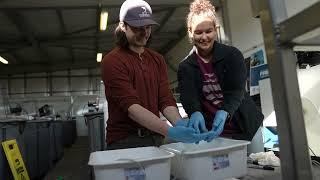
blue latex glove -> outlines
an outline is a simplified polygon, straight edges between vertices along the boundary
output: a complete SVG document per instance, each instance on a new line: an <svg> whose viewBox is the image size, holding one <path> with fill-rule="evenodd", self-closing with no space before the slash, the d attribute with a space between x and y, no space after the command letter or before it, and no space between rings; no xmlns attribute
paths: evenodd
<svg viewBox="0 0 320 180"><path fill-rule="evenodd" d="M176 121L174 126L182 126L187 127L189 123L189 119L180 119Z"/></svg>
<svg viewBox="0 0 320 180"><path fill-rule="evenodd" d="M205 132L209 132L208 131L205 125L205 121L203 116L201 112L197 111L193 113L190 118L189 122L188 127L191 127L195 129L198 134Z"/></svg>
<svg viewBox="0 0 320 180"><path fill-rule="evenodd" d="M197 134L195 130L192 128L180 126L176 126L174 127L169 127L168 132L168 137L173 140L185 143L197 143L202 140L204 140L207 136L203 134Z"/></svg>
<svg viewBox="0 0 320 180"><path fill-rule="evenodd" d="M208 134L206 141L210 142L211 141L215 138L219 136L223 131L226 120L228 116L228 112L227 112L223 110L218 110L215 115L213 122L212 129Z"/></svg>

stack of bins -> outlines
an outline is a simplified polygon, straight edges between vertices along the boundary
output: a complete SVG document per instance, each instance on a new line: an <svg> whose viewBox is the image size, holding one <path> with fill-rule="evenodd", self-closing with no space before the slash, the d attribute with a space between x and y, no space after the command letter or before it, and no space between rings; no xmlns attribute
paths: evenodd
<svg viewBox="0 0 320 180"><path fill-rule="evenodd" d="M70 147L75 141L77 135L76 132L76 120L62 120L62 132L63 142L62 142L64 147Z"/></svg>
<svg viewBox="0 0 320 180"><path fill-rule="evenodd" d="M30 122L29 120L26 124L24 135L25 144L26 160L26 166L30 179L34 179L39 177L38 170L38 150L37 146L38 142L38 138L39 134L37 126L38 125L36 121L32 120Z"/></svg>
<svg viewBox="0 0 320 180"><path fill-rule="evenodd" d="M75 143L77 136L77 131L76 122L76 118L73 118L72 121L71 131L72 133L72 143Z"/></svg>
<svg viewBox="0 0 320 180"><path fill-rule="evenodd" d="M12 180L13 178L11 171L4 152L1 143L4 141L9 140L16 139L17 142L24 162L26 162L25 145L23 136L25 125L25 120L1 120L0 123L0 179L7 180Z"/></svg>
<svg viewBox="0 0 320 180"><path fill-rule="evenodd" d="M38 140L38 159L39 157L38 162L39 168L38 170L40 177L44 176L49 170L52 166L52 160L50 156L50 150L53 149L53 142L50 142L50 134L51 120L39 120L37 124L38 124L38 129L39 133Z"/></svg>
<svg viewBox="0 0 320 180"><path fill-rule="evenodd" d="M53 165L53 163L57 157L56 158L55 143L54 129L53 120L52 122L49 129L50 144L51 148L50 149L50 160L52 163Z"/></svg>
<svg viewBox="0 0 320 180"><path fill-rule="evenodd" d="M104 151L106 147L105 146L106 141L105 140L105 130L104 113L102 112L91 112L84 114L85 120L88 127L89 144L90 148L90 152L100 151Z"/></svg>
<svg viewBox="0 0 320 180"><path fill-rule="evenodd" d="M26 155L27 159L26 164L30 179L38 179L44 176L49 170L52 166L53 162L51 154L52 150L54 146L53 141L50 137L51 125L51 120L32 120L27 122L24 135Z"/></svg>
<svg viewBox="0 0 320 180"><path fill-rule="evenodd" d="M51 152L52 154L52 158L53 162L55 162L62 158L63 154L62 134L62 121L60 120L54 120L56 121L52 121L52 123L50 127L50 139L52 139L54 147Z"/></svg>

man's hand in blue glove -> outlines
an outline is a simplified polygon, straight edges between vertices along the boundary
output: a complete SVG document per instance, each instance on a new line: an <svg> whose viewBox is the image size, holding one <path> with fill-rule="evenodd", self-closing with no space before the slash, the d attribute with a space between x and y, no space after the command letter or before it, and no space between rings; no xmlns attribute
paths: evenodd
<svg viewBox="0 0 320 180"><path fill-rule="evenodd" d="M197 134L195 130L192 128L180 126L177 126L173 127L169 127L168 132L168 137L173 140L185 143L197 143L202 140L204 140L207 136L208 135L201 134Z"/></svg>
<svg viewBox="0 0 320 180"><path fill-rule="evenodd" d="M208 138L207 136L206 141L210 142L211 141L215 138L217 137L223 132L224 126L228 116L228 112L227 112L223 110L218 110L215 115L215 116L213 120L212 130L208 133Z"/></svg>
<svg viewBox="0 0 320 180"><path fill-rule="evenodd" d="M189 122L188 127L191 127L195 129L196 133L198 133L199 134L204 132L208 132L208 131L205 125L205 121L203 116L201 112L197 111L193 113L190 118Z"/></svg>

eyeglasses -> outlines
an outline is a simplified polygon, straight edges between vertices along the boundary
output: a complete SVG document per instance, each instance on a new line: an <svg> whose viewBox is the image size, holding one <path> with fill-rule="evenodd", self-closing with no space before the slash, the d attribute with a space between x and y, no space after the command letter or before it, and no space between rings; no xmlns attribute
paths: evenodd
<svg viewBox="0 0 320 180"><path fill-rule="evenodd" d="M152 25L148 25L139 27L135 27L128 25L130 24L125 23L125 25L126 25L135 33L142 32L146 31L151 30Z"/></svg>

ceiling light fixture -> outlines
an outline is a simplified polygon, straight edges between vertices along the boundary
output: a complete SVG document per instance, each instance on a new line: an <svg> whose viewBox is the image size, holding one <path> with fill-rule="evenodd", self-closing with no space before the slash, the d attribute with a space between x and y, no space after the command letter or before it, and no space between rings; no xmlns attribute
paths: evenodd
<svg viewBox="0 0 320 180"><path fill-rule="evenodd" d="M297 45L293 47L293 50L296 51L310 52L311 51L320 51L320 46L316 45Z"/></svg>
<svg viewBox="0 0 320 180"><path fill-rule="evenodd" d="M97 53L97 60L96 58L97 62L101 62L102 58L102 53Z"/></svg>
<svg viewBox="0 0 320 180"><path fill-rule="evenodd" d="M107 27L108 16L108 12L106 10L102 10L100 16L100 29L101 31L105 31Z"/></svg>
<svg viewBox="0 0 320 180"><path fill-rule="evenodd" d="M4 64L8 64L8 61L7 60L0 56L0 62L2 62Z"/></svg>

